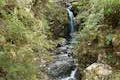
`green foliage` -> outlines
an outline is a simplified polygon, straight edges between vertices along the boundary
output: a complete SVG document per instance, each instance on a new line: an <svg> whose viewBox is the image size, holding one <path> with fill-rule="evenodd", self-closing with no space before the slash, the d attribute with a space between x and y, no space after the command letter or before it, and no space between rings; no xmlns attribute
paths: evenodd
<svg viewBox="0 0 120 80"><path fill-rule="evenodd" d="M118 13L120 10L119 11L120 5L120 0L104 0L105 8L105 14L110 15L116 13Z"/></svg>
<svg viewBox="0 0 120 80"><path fill-rule="evenodd" d="M114 27L116 27L118 25L120 16L120 0L103 0L104 2L104 8L105 6L104 10L105 20L107 20L108 23Z"/></svg>
<svg viewBox="0 0 120 80"><path fill-rule="evenodd" d="M2 79L5 80L37 80L37 78L44 80L43 79L44 75L45 76L43 72L43 67L40 67L41 64L44 65L51 61L52 59L52 58L49 52L53 50L55 46L55 42L54 42L48 38L48 36L51 37L51 33L49 30L50 28L48 19L46 19L46 12L42 12L45 9L41 9L37 10L43 13L42 14L37 16L41 18L39 18L35 17L32 11L27 11L25 7L15 3L9 0L5 0L7 5L0 9L0 29L1 27L0 32L0 74L4 75L2 76L0 76L1 77L0 80ZM50 5L49 7L53 8L51 7L54 7ZM47 4L47 3L48 2L44 3ZM42 5L44 4L42 3L41 3ZM62 18L61 19L62 21ZM38 74L40 75L37 75Z"/></svg>
<svg viewBox="0 0 120 80"><path fill-rule="evenodd" d="M115 65L117 61L117 60L116 56L112 53L108 53L107 57L108 63L109 64Z"/></svg>
<svg viewBox="0 0 120 80"><path fill-rule="evenodd" d="M0 0L0 8L5 5L5 0Z"/></svg>
<svg viewBox="0 0 120 80"><path fill-rule="evenodd" d="M65 29L66 24L67 26L67 14L65 8L62 7L57 5L58 4L47 1L44 1L40 0L42 1L37 1L35 5L34 3L33 9L34 13L35 14L37 18L44 19L40 16L43 16L46 21L47 19L47 25L51 27L47 28L48 31L52 33L52 37L51 35L52 38L57 38L62 36L62 38L65 34L64 35Z"/></svg>
<svg viewBox="0 0 120 80"><path fill-rule="evenodd" d="M112 38L113 40L112 34L110 34L108 35L106 41L107 39L106 44L107 45L111 46L112 44Z"/></svg>
<svg viewBox="0 0 120 80"><path fill-rule="evenodd" d="M3 77L5 77L9 80L22 80L20 79L25 80L35 80L35 68L34 64L35 65L33 61L34 57L33 52L30 48L31 47L27 46L20 48L17 52L15 45L7 44L3 47L3 49L4 50L0 51L1 52L0 57L0 67L4 69L6 72L6 76Z"/></svg>
<svg viewBox="0 0 120 80"><path fill-rule="evenodd" d="M111 75L113 76L109 79L111 80L120 80L120 70L112 72L115 73Z"/></svg>
<svg viewBox="0 0 120 80"><path fill-rule="evenodd" d="M30 45L29 45L26 43L30 40L28 40L26 35L27 33L27 31L24 24L19 19L18 21L18 17L13 12L10 14L6 14L8 13L4 10L0 13L2 14L1 18L2 20L4 25L1 28L0 33L1 31L0 42L0 68L2 68L4 72L5 73L0 73L0 74L4 75L2 76L4 79L11 80L36 80L36 67L35 67L36 65L34 60L35 56L35 54L32 49Z"/></svg>
<svg viewBox="0 0 120 80"><path fill-rule="evenodd" d="M15 44L22 45L20 44L26 43L27 39L26 41L25 37L26 39L25 34L25 28L22 22L18 20L16 16L15 15L11 15L9 16L8 14L6 22L7 23L6 28L6 32L8 33L4 36L6 36L8 41L10 41Z"/></svg>
<svg viewBox="0 0 120 80"><path fill-rule="evenodd" d="M109 64L110 65L115 67L115 69L119 69L118 66L120 65L119 62L120 61L119 58L120 58L118 54L115 53L119 52L120 45L119 47L118 43L119 45L119 38L118 40L119 34L120 29L113 29L113 27L115 27L119 26L118 23L120 20L120 0L81 0L78 6L79 12L78 16L77 14L77 19L79 23L82 22L80 27L84 27L83 28L80 32L79 30L79 37L78 35L79 44L75 47L77 55L78 53L78 58L80 69L82 64L83 65L85 66L83 67L87 67L86 63L90 61L86 61L89 60L90 60L91 63L97 62L97 60L95 61L96 58L99 57L99 54L102 54L102 56L100 60L100 62ZM88 55L92 55L97 57L92 57L95 59L91 60L93 59L85 56ZM98 60L99 62L99 59Z"/></svg>

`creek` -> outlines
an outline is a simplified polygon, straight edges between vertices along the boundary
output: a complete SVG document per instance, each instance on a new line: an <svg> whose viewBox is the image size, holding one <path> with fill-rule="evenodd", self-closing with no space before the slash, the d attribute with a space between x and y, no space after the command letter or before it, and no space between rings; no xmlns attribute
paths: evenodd
<svg viewBox="0 0 120 80"><path fill-rule="evenodd" d="M55 61L49 65L48 70L48 74L53 77L52 78L51 80L79 80L78 77L79 79L79 74L77 73L79 73L78 69L76 65L77 64L76 62L76 58L75 60L74 55L72 49L73 49L75 44L76 44L76 39L75 34L76 30L75 26L76 28L75 24L75 20L72 10L72 5L69 3L67 4L68 6L66 10L68 14L68 27L67 25L68 29L67 27L68 33L68 37L67 37L65 42L61 44L59 44L59 47L58 45L55 51Z"/></svg>

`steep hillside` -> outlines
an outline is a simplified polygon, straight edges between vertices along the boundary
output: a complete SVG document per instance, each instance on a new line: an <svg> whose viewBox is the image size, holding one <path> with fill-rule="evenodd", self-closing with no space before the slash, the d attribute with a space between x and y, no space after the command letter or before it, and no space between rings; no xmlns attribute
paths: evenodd
<svg viewBox="0 0 120 80"><path fill-rule="evenodd" d="M120 0L0 0L0 80L48 80L52 79L59 80L58 76L60 75L60 79L65 80L71 79L76 80L75 78L80 77L77 79L86 80L120 80ZM75 29L77 26L77 30L74 35L72 32L68 34L73 38L69 40L65 39L68 35L67 31L70 31L67 29L71 27ZM56 78L52 77L51 79L48 74L55 75ZM92 70L90 66L94 66L93 68ZM92 72L88 72L90 68ZM48 68L51 68L50 72ZM74 41L75 38L75 43ZM72 42L73 39L73 44Z"/></svg>
<svg viewBox="0 0 120 80"><path fill-rule="evenodd" d="M44 69L45 65L51 61L52 59L51 54L53 49L55 48L56 42L53 38L55 38L59 36L61 32L61 31L66 23L65 22L67 18L65 17L66 15L64 9L60 8L60 6L57 6L56 3L50 3L46 0L0 0L0 80L43 80L47 79L47 76L43 73L45 72ZM63 33L62 36L64 35Z"/></svg>
<svg viewBox="0 0 120 80"><path fill-rule="evenodd" d="M78 61L80 70L82 70L94 63L96 62L106 64L110 64L108 65L112 66L113 70L114 71L119 73L120 67L119 68L120 64L120 34L119 36L120 30L120 13L120 8L119 10L120 5L120 1L118 0L80 0L80 2L78 4L77 8L79 12L77 16L78 23L82 23L80 25L80 29L81 29L79 33L79 40L78 38L79 43L76 47L77 51L76 52L78 56ZM113 77L113 79L111 78L113 80L119 80L119 78L117 78ZM88 80L92 80L94 79L89 79L88 77ZM112 77L114 74L113 72Z"/></svg>

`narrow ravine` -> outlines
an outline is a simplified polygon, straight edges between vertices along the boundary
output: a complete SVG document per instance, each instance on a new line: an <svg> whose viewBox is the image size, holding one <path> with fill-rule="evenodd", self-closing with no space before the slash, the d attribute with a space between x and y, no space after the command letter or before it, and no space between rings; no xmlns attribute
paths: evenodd
<svg viewBox="0 0 120 80"><path fill-rule="evenodd" d="M68 13L68 21L69 19L68 23L68 27L67 25L68 29L68 35L65 42L61 44L60 43L58 47L57 45L57 49L55 51L55 61L49 65L48 70L48 74L53 78L50 80L78 80L78 70L76 64L76 60L72 57L74 56L73 51L72 52L73 46L74 46L76 41L75 40L75 30L76 32L75 27L76 27L75 25L75 21L74 16L72 10L72 5L69 3L65 4L67 5L67 10L66 10Z"/></svg>
<svg viewBox="0 0 120 80"><path fill-rule="evenodd" d="M70 41L68 41L70 44L71 47L73 42L74 43L73 41L76 39L74 39L75 37L74 33L75 35L75 21L73 13L71 10L72 9L72 5L69 3L67 3L68 8L67 9L68 14L69 24L68 26L70 31L69 32L69 39L68 40ZM75 67L75 69L71 71L70 77L69 75L68 77L61 79L64 80L77 80L76 76L75 76L77 72L77 67ZM75 63L74 62L74 64L75 64Z"/></svg>

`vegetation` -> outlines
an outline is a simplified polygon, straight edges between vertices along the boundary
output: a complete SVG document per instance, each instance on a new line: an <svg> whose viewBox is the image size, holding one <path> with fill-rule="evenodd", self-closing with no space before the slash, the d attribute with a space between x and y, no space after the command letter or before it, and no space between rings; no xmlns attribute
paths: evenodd
<svg viewBox="0 0 120 80"><path fill-rule="evenodd" d="M61 6L56 3L51 2L48 0L0 0L0 80L49 80L49 78L45 72L46 70L46 65L51 62L53 58L51 54L55 48L56 44L58 43L60 38L62 37L62 38L66 36L66 27L68 22L65 7ZM83 70L91 64L95 62L98 62L108 64L112 66L114 72L112 76L111 75L111 80L119 80L120 78L120 43L120 0L80 0L72 3L76 18L79 29L78 33L77 31L78 37L77 35L78 39L77 41L78 43L75 47L74 53L76 53L78 60L79 67L81 71ZM63 39L61 39L62 43Z"/></svg>
<svg viewBox="0 0 120 80"><path fill-rule="evenodd" d="M95 62L99 62L111 65L115 71L120 69L118 66L120 66L120 61L119 50L120 46L119 42L120 42L119 34L120 30L119 26L120 18L119 20L120 16L119 11L120 11L119 6L120 8L120 1L118 0L81 0L78 5L77 8L79 12L77 16L77 19L79 23L82 22L80 27L84 28L79 32L79 43L76 47L76 52L78 56L79 61L78 59L80 70L82 67L82 70L91 64ZM118 79L117 79L115 80L120 80Z"/></svg>
<svg viewBox="0 0 120 80"><path fill-rule="evenodd" d="M52 60L52 58L50 54L51 52L54 48L56 44L56 41L53 42L52 35L55 33L52 33L51 29L56 26L59 25L63 25L63 20L61 20L64 12L60 11L61 8L58 9L58 7L56 4L55 6L47 1L43 0L39 0L37 3L38 0L22 0L24 1L18 0L0 0L0 80L41 80L46 79L43 77L47 77L43 71L45 65ZM57 23L54 25L51 21L50 23L50 19L55 19L53 21L55 23ZM57 10L60 12L59 13L54 13L56 9ZM55 22L54 21L57 19L57 22ZM49 11L44 11L44 10L48 10Z"/></svg>

